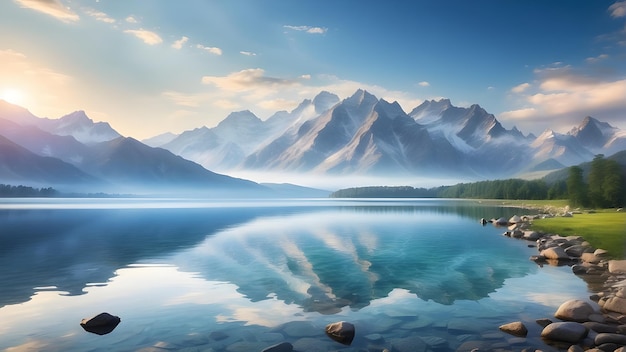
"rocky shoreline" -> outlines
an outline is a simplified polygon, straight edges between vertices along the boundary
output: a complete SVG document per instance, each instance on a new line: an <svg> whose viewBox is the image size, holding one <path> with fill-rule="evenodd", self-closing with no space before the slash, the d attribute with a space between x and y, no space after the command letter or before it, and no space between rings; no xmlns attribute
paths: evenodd
<svg viewBox="0 0 626 352"><path fill-rule="evenodd" d="M611 351L622 352L626 351L626 260L608 259L606 250L595 248L581 236L563 236L556 234L542 233L531 230L532 221L539 216L515 216L508 220L500 219L489 221L500 226L509 226L504 236L530 241L529 247L536 247L539 254L529 258L539 265L569 265L573 273L585 281L591 293L589 301L577 300L570 300L563 303L554 314L555 321L550 318L538 317L536 321L542 327L541 336L548 344L570 351ZM500 326L501 330L516 336L526 336L527 329L520 321ZM573 216L569 211L563 211L563 216Z"/></svg>

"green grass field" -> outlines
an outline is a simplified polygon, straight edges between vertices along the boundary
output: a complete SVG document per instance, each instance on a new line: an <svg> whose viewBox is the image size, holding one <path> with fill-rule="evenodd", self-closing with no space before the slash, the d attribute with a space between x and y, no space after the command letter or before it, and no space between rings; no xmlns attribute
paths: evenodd
<svg viewBox="0 0 626 352"><path fill-rule="evenodd" d="M607 250L612 258L617 259L626 259L626 211L618 212L614 209L608 209L604 210L600 210L595 213L574 214L573 217L559 217L536 220L534 220L532 228L537 231L549 233L559 234L563 236L575 235L579 235L589 242L595 247Z"/></svg>
<svg viewBox="0 0 626 352"><path fill-rule="evenodd" d="M617 259L626 259L626 211L617 212L615 209L603 209L590 214L585 211L581 214L576 214L572 217L559 217L536 220L533 223L533 229L542 232L558 234L564 236L575 235L579 235L589 242L595 247L607 250L612 258ZM482 200L481 203L498 205L524 207L536 209L540 209L551 212L562 212L564 208L568 206L568 200ZM529 210L529 214L537 213Z"/></svg>

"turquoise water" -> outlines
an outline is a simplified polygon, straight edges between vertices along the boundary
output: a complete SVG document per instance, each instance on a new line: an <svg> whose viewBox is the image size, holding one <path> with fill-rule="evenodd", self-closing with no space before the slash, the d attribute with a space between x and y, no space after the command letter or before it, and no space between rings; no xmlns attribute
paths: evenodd
<svg viewBox="0 0 626 352"><path fill-rule="evenodd" d="M525 242L500 236L505 229L479 225L478 219L522 214L520 209L484 206L472 201L432 200L340 200L207 201L171 199L40 200L25 199L0 202L0 349L60 351L133 351L142 350L255 351L288 340L299 350L344 351L380 350L417 336L434 351L453 351L475 343L492 348L520 349L531 346L551 351L540 339L536 318L550 317L565 299L588 297L587 286L566 267L538 267L528 258L537 252ZM122 322L109 334L101 336L85 332L79 325L80 320L105 311L121 317ZM351 346L344 346L325 337L324 325L341 320L352 322L358 331ZM523 340L499 332L498 325L518 320L525 322L531 333Z"/></svg>

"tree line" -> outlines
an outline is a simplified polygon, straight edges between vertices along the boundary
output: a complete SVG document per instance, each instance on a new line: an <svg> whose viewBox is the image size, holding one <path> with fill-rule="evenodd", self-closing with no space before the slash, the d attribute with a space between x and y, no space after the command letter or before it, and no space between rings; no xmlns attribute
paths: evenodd
<svg viewBox="0 0 626 352"><path fill-rule="evenodd" d="M623 206L626 201L626 180L618 162L609 159L605 159L603 155L599 154L592 160L586 182L582 168L578 166L574 166L570 167L566 184L567 184L568 198L572 206L577 206L602 208L617 207Z"/></svg>
<svg viewBox="0 0 626 352"><path fill-rule="evenodd" d="M572 206L578 206L602 208L617 207L623 206L626 202L626 179L619 163L613 160L606 159L600 154L592 160L586 182L583 170L580 166L573 166L569 168L569 177L565 180L559 180L548 183L544 179L532 180L513 179L482 181L430 188L415 188L408 186L391 187L387 186L357 187L339 190L330 195L334 198L472 198L512 200L516 199L539 200L569 199Z"/></svg>
<svg viewBox="0 0 626 352"><path fill-rule="evenodd" d="M57 191L51 187L45 188L35 188L21 185L15 186L4 184L0 184L0 197L54 197L59 195L58 191Z"/></svg>

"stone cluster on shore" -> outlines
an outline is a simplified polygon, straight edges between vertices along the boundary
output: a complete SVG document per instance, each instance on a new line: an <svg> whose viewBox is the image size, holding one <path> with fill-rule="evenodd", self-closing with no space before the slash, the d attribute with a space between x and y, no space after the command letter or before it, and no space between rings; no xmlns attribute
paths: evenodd
<svg viewBox="0 0 626 352"><path fill-rule="evenodd" d="M573 273L584 280L592 293L589 298L589 302L581 300L571 300L563 303L555 313L553 317L560 320L555 322L547 318L538 318L537 323L542 326L541 336L548 344L553 344L559 348L566 348L570 351L611 351L626 352L626 260L609 260L606 250L596 248L579 236L564 236L542 233L530 230L530 221L535 217L529 216L519 217L515 216L504 223L500 218L494 224L510 226L504 236L532 241L531 247L537 247L539 254L530 258L539 265L570 265ZM516 336L526 336L525 327L520 321L500 326L501 330Z"/></svg>

